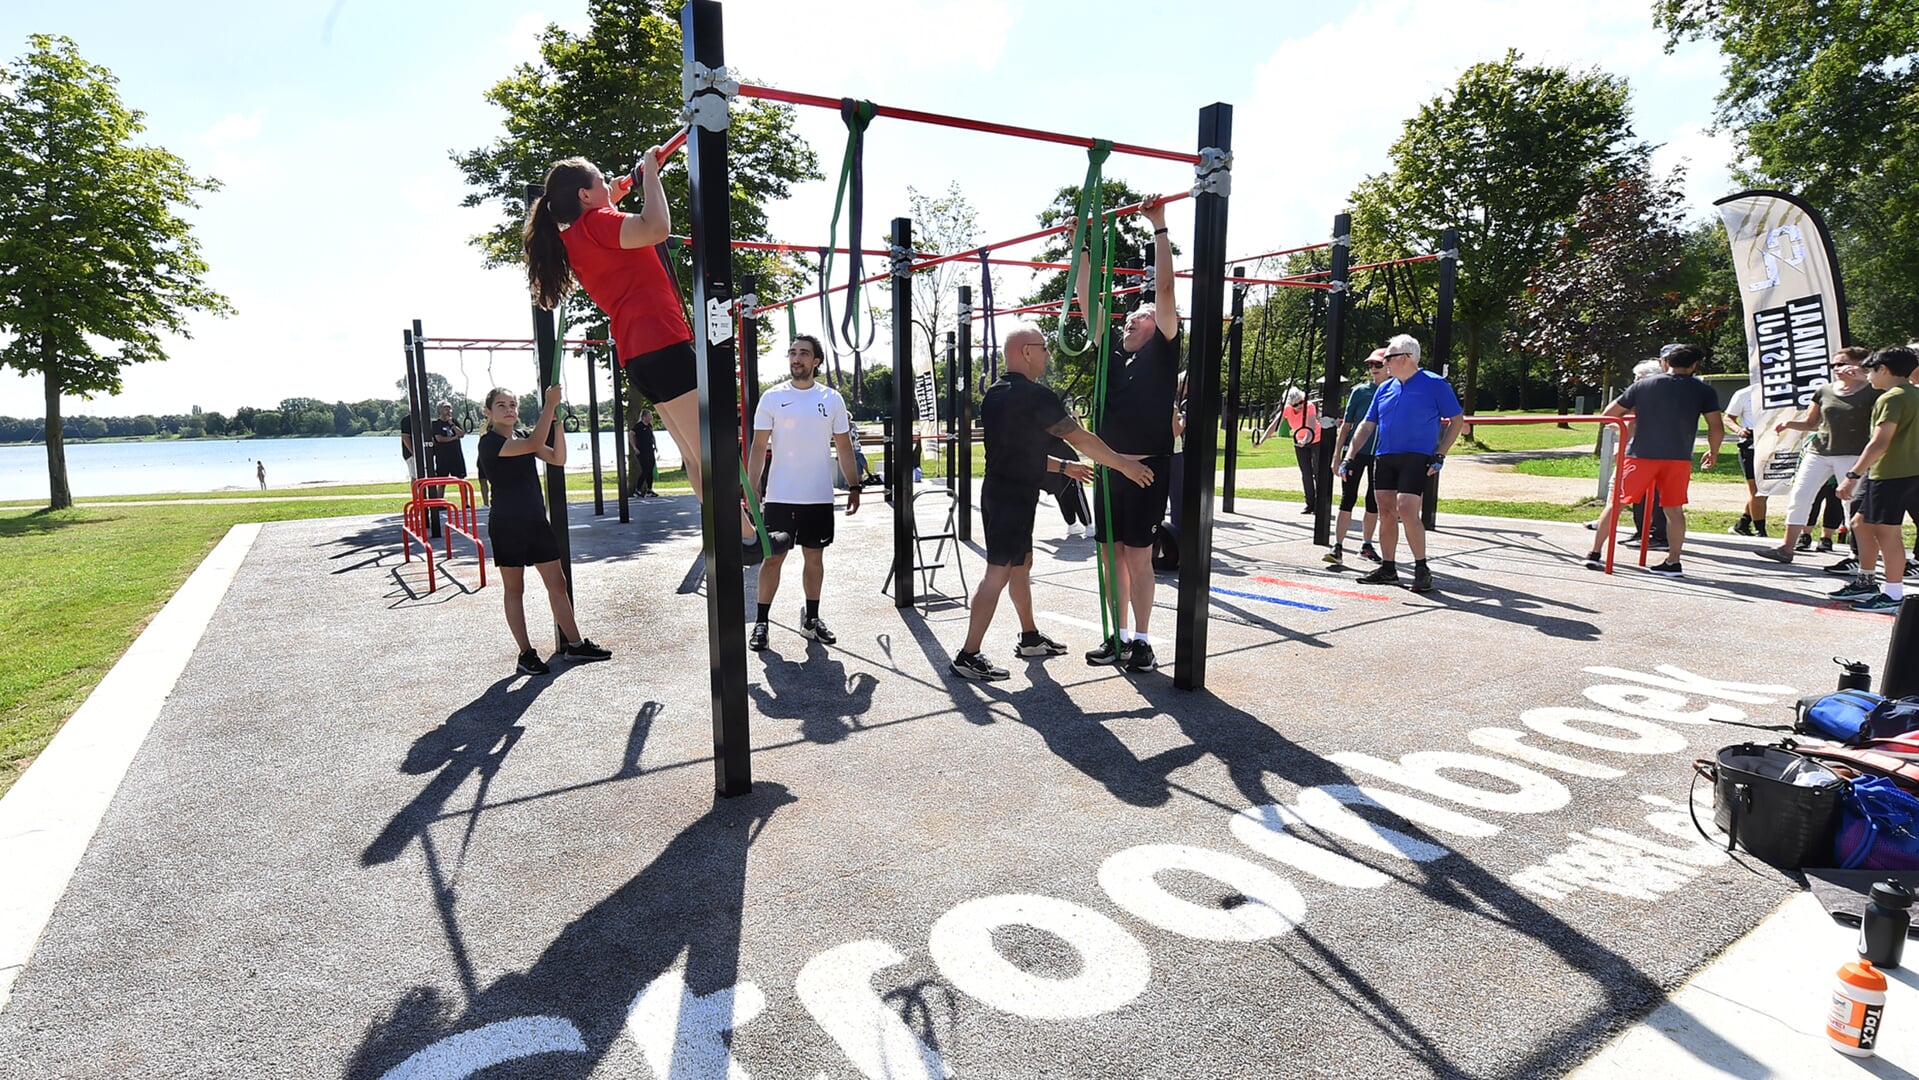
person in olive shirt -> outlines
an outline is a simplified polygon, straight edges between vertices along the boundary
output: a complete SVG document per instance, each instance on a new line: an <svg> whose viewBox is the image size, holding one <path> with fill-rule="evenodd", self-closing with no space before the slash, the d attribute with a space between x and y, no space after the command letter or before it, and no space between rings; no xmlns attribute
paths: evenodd
<svg viewBox="0 0 1919 1080"><path fill-rule="evenodd" d="M1173 428L1182 334L1174 293L1174 265L1162 196L1144 202L1140 212L1152 224L1155 241L1155 298L1128 314L1116 355L1112 356L1104 411L1095 424L1097 435L1119 453L1139 456L1154 477L1146 487L1110 483L1110 475L1096 486L1093 500L1099 556L1116 588L1118 636L1085 655L1091 665L1123 665L1128 671L1149 672L1157 667L1148 630L1156 583L1152 560L1154 533L1166 516L1174 439ZM1083 265L1075 290L1090 329L1106 325L1108 298L1090 296L1090 269Z"/></svg>
<svg viewBox="0 0 1919 1080"><path fill-rule="evenodd" d="M1378 507L1374 487L1374 461L1377 438L1375 434L1353 452L1350 465L1341 473L1342 488L1331 550L1323 560L1335 566L1343 566L1343 539L1350 529L1353 508L1357 502L1362 479L1365 485L1365 500L1360 557L1373 562L1381 561L1372 544L1378 520ZM1332 461L1346 462L1346 451L1359 425L1363 422L1378 387L1387 377L1387 348L1381 346L1365 360L1369 381L1353 388L1338 428Z"/></svg>
<svg viewBox="0 0 1919 1080"><path fill-rule="evenodd" d="M1911 348L1896 346L1878 350L1863 362L1873 387L1883 392L1871 411L1872 435L1852 469L1846 472L1837 492L1841 499L1852 499L1855 490L1860 491L1857 531L1860 577L1833 594L1836 598L1857 600L1854 610L1896 613L1903 598L1903 577L1906 560L1901 524L1908 513L1919 508L1919 393L1909 382L1919 357ZM1883 559L1885 581L1875 587L1872 568Z"/></svg>
<svg viewBox="0 0 1919 1080"><path fill-rule="evenodd" d="M1816 432L1800 461L1791 489L1783 545L1777 549L1762 549L1755 554L1780 563L1792 563L1796 545L1808 527L1816 498L1827 482L1854 470L1857 458L1870 438L1872 411L1882 392L1871 386L1865 370L1858 365L1870 354L1862 348L1849 347L1834 355L1833 374L1836 381L1820 386L1803 419L1780 422L1775 427L1776 433L1791 430Z"/></svg>
<svg viewBox="0 0 1919 1080"><path fill-rule="evenodd" d="M966 644L950 663L950 670L960 677L984 681L1006 680L1008 672L987 660L980 651L1003 589L1010 592L1023 629L1015 650L1020 657L1038 658L1063 654L1067 647L1039 632L1033 612L1030 581L1033 532L1040 485L1048 473L1063 472L1076 481L1091 479L1091 467L1050 457L1046 450L1055 437L1143 488L1154 482L1153 471L1134 457L1118 454L1072 419L1055 393L1035 381L1044 374L1048 353L1043 335L1030 325L1018 325L1004 339L1006 373L984 394L980 414L985 440L985 466L980 505L988 566L973 597Z"/></svg>

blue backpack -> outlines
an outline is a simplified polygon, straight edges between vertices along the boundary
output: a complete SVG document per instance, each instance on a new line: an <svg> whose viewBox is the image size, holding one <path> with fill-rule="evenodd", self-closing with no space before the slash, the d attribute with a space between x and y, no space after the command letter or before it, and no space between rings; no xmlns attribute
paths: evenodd
<svg viewBox="0 0 1919 1080"><path fill-rule="evenodd" d="M1889 699L1864 690L1842 690L1800 700L1795 730L1801 733L1842 743L1849 746L1863 746L1873 740L1889 738L1919 729L1919 697Z"/></svg>

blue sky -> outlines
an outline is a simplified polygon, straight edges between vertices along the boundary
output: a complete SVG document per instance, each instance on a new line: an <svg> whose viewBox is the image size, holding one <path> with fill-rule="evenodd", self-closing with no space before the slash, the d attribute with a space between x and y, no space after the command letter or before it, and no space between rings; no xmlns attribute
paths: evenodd
<svg viewBox="0 0 1919 1080"><path fill-rule="evenodd" d="M118 76L124 101L147 114L146 137L226 185L189 214L212 268L210 282L236 303L235 318L195 320L193 339L174 342L169 363L129 368L123 396L66 403L66 413L137 414L269 405L294 394L332 400L391 395L400 372L400 330L417 317L432 336L525 337L530 325L522 281L509 271L484 271L466 239L492 221L494 211L460 209L464 186L448 154L483 144L499 131L500 114L482 99L485 89L533 54L534 34L547 22L584 26L585 5L471 0L457 5L300 0L274 5L213 2L195 6L31 1L0 6L0 56L20 57L32 32L61 33ZM788 88L1190 151L1200 105L1219 100L1234 104L1236 161L1229 250L1243 254L1324 239L1355 182L1382 167L1404 120L1469 65L1518 47L1529 59L1603 69L1630 79L1638 134L1663 146L1661 164L1688 159L1694 213L1728 192L1726 141L1705 135L1721 65L1711 47L1690 45L1664 56L1644 2L1506 0L1366 0L1353 4L1205 2L1012 3L1005 0L733 0L726 5L728 62L754 80ZM868 227L905 212L907 184L933 194L956 182L978 210L987 239L1026 232L1054 189L1084 175L1084 151L881 120L868 136ZM530 360L470 354L464 372L451 354L434 354L429 363L477 398L492 381L530 390ZM832 208L829 183L815 183L771 211L782 240L821 243ZM1146 191L1189 187L1190 166L1116 157L1107 169ZM802 108L799 131L827 159L837 160L844 130L835 114ZM34 417L44 412L39 382L0 373L0 413ZM1175 236L1191 233L1190 203L1169 214ZM1017 277L997 284L1009 295L1026 283Z"/></svg>

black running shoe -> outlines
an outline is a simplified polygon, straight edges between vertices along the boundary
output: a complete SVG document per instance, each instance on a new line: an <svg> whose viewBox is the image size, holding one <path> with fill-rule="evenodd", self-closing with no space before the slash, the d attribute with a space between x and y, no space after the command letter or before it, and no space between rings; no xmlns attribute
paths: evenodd
<svg viewBox="0 0 1919 1080"><path fill-rule="evenodd" d="M1762 548L1753 553L1758 557L1784 564L1789 564L1794 561L1795 549L1780 548ZM1803 545L1796 550L1806 550Z"/></svg>
<svg viewBox="0 0 1919 1080"><path fill-rule="evenodd" d="M1860 569L1858 560L1852 557L1848 557L1835 564L1825 568L1825 572L1839 576L1856 576Z"/></svg>
<svg viewBox="0 0 1919 1080"><path fill-rule="evenodd" d="M1015 647L1015 655L1022 658L1036 658L1063 655L1069 651L1066 645L1045 635L1040 633L1036 642L1029 644L1024 642L1023 637Z"/></svg>
<svg viewBox="0 0 1919 1080"><path fill-rule="evenodd" d="M980 681L1000 681L1009 678L1009 672L995 666L979 652L969 654L961 652L950 662L949 668L952 673L964 678Z"/></svg>
<svg viewBox="0 0 1919 1080"><path fill-rule="evenodd" d="M582 641L565 645L561 652L561 657L570 662L596 662L611 659L611 651L597 645L589 639L582 639Z"/></svg>
<svg viewBox="0 0 1919 1080"><path fill-rule="evenodd" d="M1831 553L1834 549L1834 543L1832 538L1828 537L1821 537L1817 542L1816 548L1819 553Z"/></svg>
<svg viewBox="0 0 1919 1080"><path fill-rule="evenodd" d="M1359 554L1361 559L1372 562L1377 563L1382 560L1371 542L1363 542Z"/></svg>
<svg viewBox="0 0 1919 1080"><path fill-rule="evenodd" d="M1323 556L1323 562L1332 565L1343 565L1343 549L1339 546L1335 544L1330 551Z"/></svg>
<svg viewBox="0 0 1919 1080"><path fill-rule="evenodd" d="M1100 647L1085 654L1086 662L1093 666L1107 666L1124 663L1129 657L1134 644L1128 642L1121 642L1114 638L1108 638Z"/></svg>
<svg viewBox="0 0 1919 1080"><path fill-rule="evenodd" d="M1410 588L1414 593L1423 593L1433 591L1434 587L1432 575L1429 568L1423 564L1415 564L1412 581Z"/></svg>
<svg viewBox="0 0 1919 1080"><path fill-rule="evenodd" d="M1152 647L1147 642L1135 640L1132 645L1124 667L1127 672L1138 673L1152 672L1158 668Z"/></svg>
<svg viewBox="0 0 1919 1080"><path fill-rule="evenodd" d="M1849 582L1829 595L1835 599L1848 600L1860 600L1874 596L1880 592L1876 579L1870 574Z"/></svg>
<svg viewBox="0 0 1919 1080"><path fill-rule="evenodd" d="M1812 550L1813 542L1813 536L1809 533L1802 533L1795 543L1794 551L1799 552L1806 552ZM1830 546L1828 542L1828 551Z"/></svg>
<svg viewBox="0 0 1919 1080"><path fill-rule="evenodd" d="M1585 556L1582 564L1585 568L1603 572L1605 568L1605 561L1600 551L1594 550Z"/></svg>
<svg viewBox="0 0 1919 1080"><path fill-rule="evenodd" d="M1401 583L1394 563L1383 563L1374 570L1357 578L1357 582L1364 584L1397 586Z"/></svg>
<svg viewBox="0 0 1919 1080"><path fill-rule="evenodd" d="M517 665L517 672L522 675L535 676L550 674L550 667L543 661L535 650L529 649L520 654Z"/></svg>
<svg viewBox="0 0 1919 1080"><path fill-rule="evenodd" d="M1679 578L1683 576L1683 571L1680 563L1669 560L1662 563L1648 568L1650 573L1663 577L1674 578Z"/></svg>
<svg viewBox="0 0 1919 1080"><path fill-rule="evenodd" d="M747 643L749 649L755 651L763 650L768 647L769 629L767 622L756 622L750 631Z"/></svg>
<svg viewBox="0 0 1919 1080"><path fill-rule="evenodd" d="M803 608L798 631L807 638L829 645L836 643L837 637L829 629L822 618L806 618Z"/></svg>

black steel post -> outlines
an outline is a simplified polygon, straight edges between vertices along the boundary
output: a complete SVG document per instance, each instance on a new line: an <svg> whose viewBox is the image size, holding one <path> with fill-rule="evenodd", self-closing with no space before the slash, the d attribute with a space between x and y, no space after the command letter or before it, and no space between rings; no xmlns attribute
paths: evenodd
<svg viewBox="0 0 1919 1080"><path fill-rule="evenodd" d="M749 449L753 422L760 395L758 323L750 313L757 306L756 275L741 275L742 307L749 313L740 321L740 362L742 395L742 429L746 440L742 445L743 450Z"/></svg>
<svg viewBox="0 0 1919 1080"><path fill-rule="evenodd" d="M627 469L630 440L629 424L626 417L623 367L619 364L617 342L607 346L612 378L612 419L616 434L616 446L615 459L618 494L619 522L630 523L629 497L631 485L638 477L629 478Z"/></svg>
<svg viewBox="0 0 1919 1080"><path fill-rule="evenodd" d="M548 463L545 469L545 483L547 514L558 548L569 597L574 593L570 551L570 525L565 484L565 467ZM554 312L543 308L536 303L531 306L536 374L537 396L543 405L546 390L554 384L558 373L555 358L559 346ZM547 437L547 446L560 445L566 436L557 414ZM526 200L529 205L541 196L543 189L538 183L526 186ZM566 645L564 632L555 624L554 634L557 648Z"/></svg>
<svg viewBox="0 0 1919 1080"><path fill-rule="evenodd" d="M700 364L698 368L702 492L716 788L723 797L751 792L741 521L738 372L732 329L733 292L730 225L730 178L726 130L727 104L719 88L705 87L694 91L686 152L689 170L689 221L693 258L693 327ZM722 6L716 0L688 0L681 10L683 69L717 71L724 66Z"/></svg>
<svg viewBox="0 0 1919 1080"><path fill-rule="evenodd" d="M594 347L583 347L582 353L587 375L588 404L590 441L589 445L590 461L593 474L594 504L594 516L604 516L605 511L600 440L600 428L597 391L597 359ZM594 337L604 338L610 335L603 327Z"/></svg>
<svg viewBox="0 0 1919 1080"><path fill-rule="evenodd" d="M1438 293L1431 346L1433 369L1443 376L1448 373L1453 332L1453 312L1458 263L1458 229L1448 229L1441 232ZM1436 528L1436 520L1439 482L1444 471L1429 478L1422 504L1422 522L1426 529Z"/></svg>
<svg viewBox="0 0 1919 1080"><path fill-rule="evenodd" d="M422 478L420 452L422 445L418 428L419 420L419 399L421 394L416 363L415 329L403 329L403 346L405 354L405 379L408 427L412 430L408 437L411 445L412 455L408 463L411 480ZM414 324L417 328L420 324L417 319ZM414 496L409 490L409 500Z"/></svg>
<svg viewBox="0 0 1919 1080"><path fill-rule="evenodd" d="M437 446L431 427L437 413L431 398L430 382L427 377L425 340L420 320L414 320L413 349L412 363L414 368L417 388L417 410L414 417L415 443L415 461L418 468L417 477L431 477L437 472ZM428 512L429 538L442 538L442 513L436 508Z"/></svg>
<svg viewBox="0 0 1919 1080"><path fill-rule="evenodd" d="M1330 289L1326 294L1326 361L1321 394L1321 410L1339 411L1342 359L1345 340L1345 316L1351 248L1351 215L1342 213L1335 216L1331 253ZM1314 520L1314 544L1327 546L1331 541L1333 465L1329 447L1317 444L1318 448L1316 475L1317 496ZM1324 429L1319 438L1324 443Z"/></svg>
<svg viewBox="0 0 1919 1080"><path fill-rule="evenodd" d="M947 437L943 456L945 485L949 492L954 491L956 486L957 422L957 354L956 333L950 330L946 336L945 368L946 376L946 409L944 433Z"/></svg>
<svg viewBox="0 0 1919 1080"><path fill-rule="evenodd" d="M1179 535L1180 565L1174 683L1182 689L1197 690L1205 687L1214 519L1213 500L1220 428L1222 333L1221 315L1226 305L1225 267L1228 214L1227 190L1232 130L1232 106L1218 102L1200 110L1197 142L1202 158L1193 247L1183 502ZM1175 283L1174 266L1158 267L1158 288L1170 299Z"/></svg>
<svg viewBox="0 0 1919 1080"><path fill-rule="evenodd" d="M1235 508L1237 444L1239 440L1244 302L1247 286L1236 282L1232 292L1227 349L1227 383L1223 406L1222 425L1226 438L1223 483L1224 488L1220 508L1222 513L1233 513ZM1243 266L1234 269L1234 278L1243 278L1247 275Z"/></svg>
<svg viewBox="0 0 1919 1080"><path fill-rule="evenodd" d="M958 472L956 530L959 542L971 543L973 452L972 432L973 426L972 403L973 392L972 339L972 288L961 284L958 288L957 333L957 350L959 358L959 392L958 403L954 410L958 436L957 468Z"/></svg>
<svg viewBox="0 0 1919 1080"><path fill-rule="evenodd" d="M891 445L888 450L887 480L891 490L895 524L893 569L895 606L901 609L914 604L914 565L913 466L909 461L914 431L912 420L914 403L912 347L912 283L908 260L912 251L912 228L910 218L894 218L891 233L893 253L892 302L894 403Z"/></svg>

